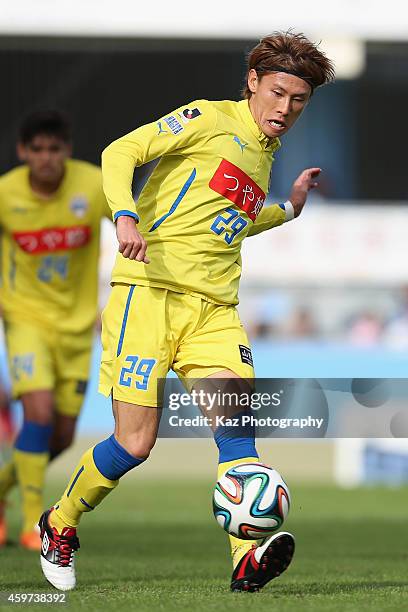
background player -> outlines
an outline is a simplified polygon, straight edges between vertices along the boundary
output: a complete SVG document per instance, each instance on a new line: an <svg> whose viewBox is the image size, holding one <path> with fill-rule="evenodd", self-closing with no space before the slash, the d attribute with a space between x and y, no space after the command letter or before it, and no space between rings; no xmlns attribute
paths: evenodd
<svg viewBox="0 0 408 612"><path fill-rule="evenodd" d="M239 102L198 100L138 129L110 145L103 155L104 188L116 222L120 250L113 273L113 291L103 315L103 348L100 389L106 395L112 394L116 425L114 435L84 453L60 501L40 519L43 544L41 562L45 576L55 586L66 591L75 587L73 556L79 545L75 530L83 513L94 509L118 483L121 476L146 460L155 442L160 416L157 382L172 368L181 378L200 379L212 376L249 379L254 376L251 352L235 308L240 274L240 248L243 238L283 223L301 213L309 190L315 186L319 168L306 169L294 183L288 202L262 210L274 153L280 146L278 137L287 132L299 118L315 88L333 79L332 63L303 35L276 34L262 40L250 55L245 99ZM293 553L294 542L290 534L274 535L261 546L231 538L234 567L231 587L235 590L257 590L286 569ZM238 463L258 460L253 437L232 438L222 427L214 432L220 455L220 473ZM134 167L162 156L141 195L136 209L130 190Z"/></svg>
<svg viewBox="0 0 408 612"><path fill-rule="evenodd" d="M9 461L14 438L14 424L10 399L8 394L1 381L0 382L0 461L2 464ZM5 544L7 537L5 520L1 520L4 514L4 508L5 504L4 500L0 500L0 541L1 545Z"/></svg>
<svg viewBox="0 0 408 612"><path fill-rule="evenodd" d="M102 189L100 168L83 161L69 159L72 149L70 124L64 115L56 111L35 112L27 117L21 126L17 150L19 158L24 164L0 177L0 221L2 232L2 271L3 283L1 295L13 397L21 399L24 412L23 425L15 441L12 461L0 469L0 509L4 507L4 499L11 487L18 481L21 487L23 523L20 543L28 549L39 549L40 539L36 524L43 509L42 496L45 470L48 462L71 444L77 419L86 389L96 313L100 225L103 215L111 216ZM0 521L1 546L7 541L3 512Z"/></svg>

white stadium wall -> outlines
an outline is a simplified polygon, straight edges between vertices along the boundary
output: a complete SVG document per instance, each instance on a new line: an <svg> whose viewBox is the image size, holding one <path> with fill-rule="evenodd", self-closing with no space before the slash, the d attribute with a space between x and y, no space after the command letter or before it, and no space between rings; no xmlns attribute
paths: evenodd
<svg viewBox="0 0 408 612"><path fill-rule="evenodd" d="M408 211L406 207L389 204L361 207L361 203L342 205L320 205L309 202L301 217L285 225L245 241L242 254L244 279L264 286L283 285L299 287L319 285L339 287L346 285L353 286L394 286L408 283L408 243L407 239Z"/></svg>
<svg viewBox="0 0 408 612"><path fill-rule="evenodd" d="M299 0L277 5L267 0L258 0L255 11L247 3L237 3L232 0L208 0L204 3L170 5L163 0L140 4L130 0L57 0L39 0L35 2L31 0L1 0L0 34L24 35L105 36L152 36L168 38L184 37L256 38L272 30L292 28L304 30L308 33L338 39L341 31L341 37L360 39L395 39L406 40L408 36L408 17L405 0L388 0L386 7L377 0L333 0L328 11L326 0L314 0L312 11L310 4Z"/></svg>

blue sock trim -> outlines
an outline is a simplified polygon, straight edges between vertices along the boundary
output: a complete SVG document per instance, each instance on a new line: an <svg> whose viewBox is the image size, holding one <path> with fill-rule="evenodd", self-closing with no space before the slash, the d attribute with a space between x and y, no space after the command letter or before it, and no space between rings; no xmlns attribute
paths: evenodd
<svg viewBox="0 0 408 612"><path fill-rule="evenodd" d="M93 450L93 458L97 468L106 479L113 480L117 480L126 473L143 462L145 458L135 458L124 449L117 441L112 434L109 438L97 444Z"/></svg>
<svg viewBox="0 0 408 612"><path fill-rule="evenodd" d="M219 463L222 463L239 459L246 457L259 457L255 447L255 430L253 426L239 424L238 426L220 425L214 433L214 439L219 450ZM243 411L233 416L239 419L248 414L248 411Z"/></svg>
<svg viewBox="0 0 408 612"><path fill-rule="evenodd" d="M81 497L79 500L84 506L91 510L94 510L94 507L89 504Z"/></svg>
<svg viewBox="0 0 408 612"><path fill-rule="evenodd" d="M34 453L43 453L49 451L49 443L52 430L52 425L43 425L29 421L24 421L21 429L17 437L14 445L17 450Z"/></svg>
<svg viewBox="0 0 408 612"><path fill-rule="evenodd" d="M71 484L67 493L67 497L69 497L71 492L77 481L80 476L84 470L84 466L81 466L81 467L78 471Z"/></svg>

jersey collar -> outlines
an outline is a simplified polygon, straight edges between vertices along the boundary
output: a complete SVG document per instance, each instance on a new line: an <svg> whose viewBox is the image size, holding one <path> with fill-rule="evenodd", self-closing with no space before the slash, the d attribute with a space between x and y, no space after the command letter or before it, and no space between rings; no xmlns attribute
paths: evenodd
<svg viewBox="0 0 408 612"><path fill-rule="evenodd" d="M270 138L263 133L254 119L250 110L249 105L249 101L245 99L238 102L237 105L238 112L241 118L251 131L260 143L262 147L273 152L280 148L281 144L279 138Z"/></svg>

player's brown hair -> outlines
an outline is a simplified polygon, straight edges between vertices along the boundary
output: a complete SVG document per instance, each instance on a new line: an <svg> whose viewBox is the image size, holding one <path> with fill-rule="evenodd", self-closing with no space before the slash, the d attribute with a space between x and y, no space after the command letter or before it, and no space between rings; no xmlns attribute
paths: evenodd
<svg viewBox="0 0 408 612"><path fill-rule="evenodd" d="M335 76L335 72L333 64L321 50L301 33L283 32L275 32L259 40L259 44L254 47L250 52L247 59L247 70L246 81L242 93L244 98L250 98L252 94L248 86L247 80L250 69L256 70L259 78L271 72L285 72L299 77L306 81L312 87L312 93L315 88L333 81Z"/></svg>

